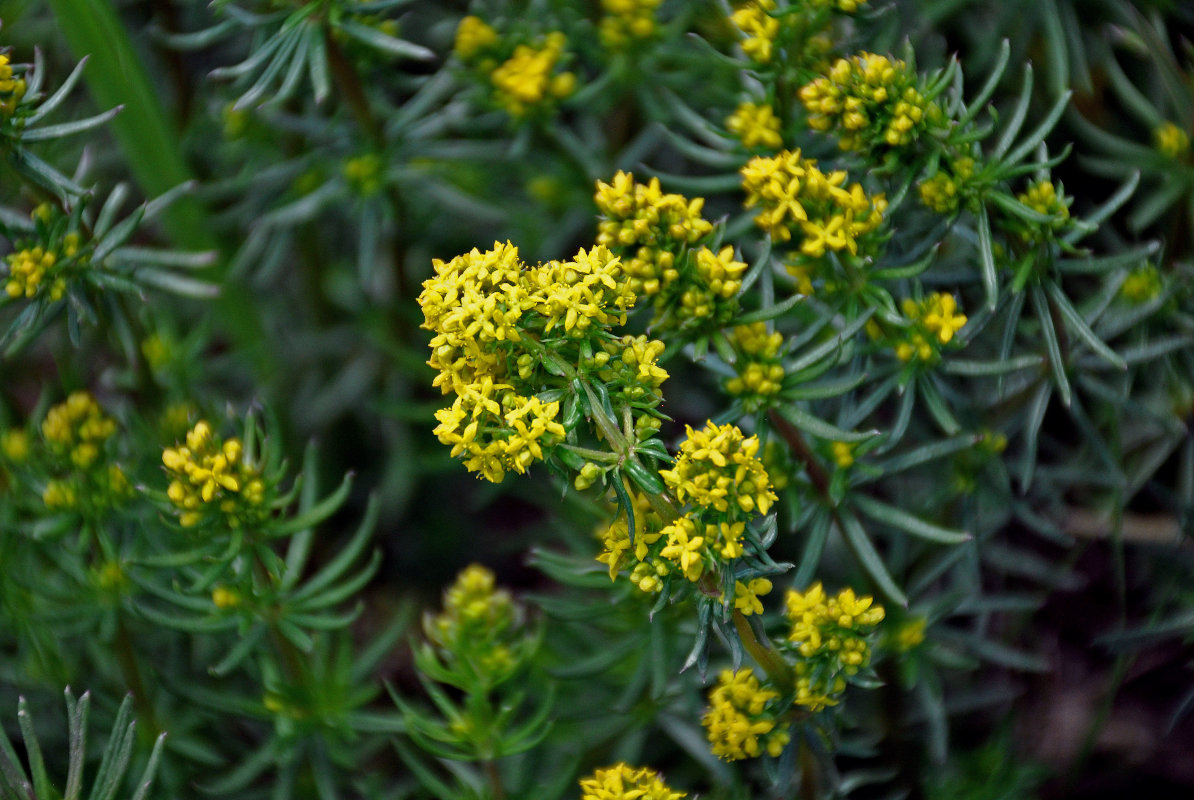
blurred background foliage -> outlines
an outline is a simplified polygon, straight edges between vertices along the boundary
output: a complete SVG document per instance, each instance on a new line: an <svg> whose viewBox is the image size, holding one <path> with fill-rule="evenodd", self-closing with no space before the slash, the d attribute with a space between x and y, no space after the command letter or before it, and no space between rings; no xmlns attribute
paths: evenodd
<svg viewBox="0 0 1194 800"><path fill-rule="evenodd" d="M0 305L0 708L32 708L52 775L76 774L80 702L68 695L69 729L54 725L64 685L93 693L96 716L117 740L133 708L142 732L117 772L156 773L155 797L574 797L579 777L614 760L652 766L700 797L774 797L814 792L862 797L1100 797L1131 788L1181 796L1193 786L1194 694L1190 532L1194 510L1194 299L1193 10L1181 2L1054 0L778 3L784 60L764 64L728 2L224 0L3 0L0 38L14 73L0 76L0 219L9 281L26 274ZM782 403L727 390L743 346L718 326L670 332L661 438L674 453L688 423L743 420L772 437L761 453L779 496L773 561L791 565L798 590L817 580L881 596L889 615L871 692L852 687L842 714L807 738L825 767L727 764L712 757L698 722L706 699L696 669L675 676L703 638L718 665L733 651L682 603L660 607L594 560L617 498L571 489L544 469L489 484L466 472L433 435L440 407L417 298L433 262L509 239L529 264L564 257L597 241L595 185L622 170L704 202L703 216L750 269L741 313L784 333ZM866 291L842 291L838 272L809 272L743 209L742 166L779 149L730 122L746 102L772 105L781 142L886 194L896 220L865 244ZM837 59L864 51L903 59L949 121L910 144L842 148L813 125L797 93ZM191 525L163 470L162 448L181 447L203 418L215 431L189 448L216 457L235 439L240 481L262 480L264 500ZM956 291L969 323L927 359L892 357L914 314L900 300ZM520 53L546 64L547 82L529 98L494 77ZM494 638L461 637L460 595L483 597ZM26 721L3 725L26 749L0 763L36 767ZM935 208L922 190L938 173L953 181L958 197ZM488 564L511 597L476 575L453 578L471 562ZM969 154L980 166L970 185L958 165ZM811 449L778 446L794 427ZM46 428L60 404L68 435ZM638 313L634 333L666 327ZM872 314L893 344L865 327Z"/></svg>

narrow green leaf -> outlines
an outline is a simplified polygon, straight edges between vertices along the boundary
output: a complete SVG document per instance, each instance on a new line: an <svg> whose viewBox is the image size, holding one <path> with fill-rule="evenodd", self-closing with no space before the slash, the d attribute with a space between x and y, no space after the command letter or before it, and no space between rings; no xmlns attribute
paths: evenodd
<svg viewBox="0 0 1194 800"><path fill-rule="evenodd" d="M1067 324L1067 330L1078 335L1080 339L1098 355L1117 368L1123 370L1127 370L1127 365L1123 358L1102 341L1091 329L1085 320L1063 292L1058 284L1052 281L1046 281L1045 290Z"/></svg>
<svg viewBox="0 0 1194 800"><path fill-rule="evenodd" d="M1047 360L1062 402L1065 407L1069 408L1072 402L1072 390L1066 371L1067 366L1063 358L1057 332L1055 328L1045 291L1037 284L1031 288L1029 294L1034 307L1046 348Z"/></svg>
<svg viewBox="0 0 1194 800"><path fill-rule="evenodd" d="M881 557L874 547L858 518L850 511L843 509L838 514L838 519L845 542L858 563L871 578L879 592L890 602L904 608L908 606L907 599L888 571Z"/></svg>
<svg viewBox="0 0 1194 800"><path fill-rule="evenodd" d="M807 536L796 573L793 579L793 586L802 589L810 585L819 568L823 551L828 539L829 532L832 526L830 512L820 508L807 528Z"/></svg>
<svg viewBox="0 0 1194 800"><path fill-rule="evenodd" d="M24 697L20 697L18 704L18 720L29 766L35 795L40 798L47 798L52 796L51 786L47 773L38 738Z"/></svg>
<svg viewBox="0 0 1194 800"><path fill-rule="evenodd" d="M760 309L740 316L735 319L735 325L747 325L776 319L789 311L806 298L802 295L794 294L785 300L766 308Z"/></svg>
<svg viewBox="0 0 1194 800"><path fill-rule="evenodd" d="M429 61L437 59L435 52L425 47L390 36L374 28L346 19L341 19L336 25L337 29L354 38L372 47L400 58L405 58Z"/></svg>
<svg viewBox="0 0 1194 800"><path fill-rule="evenodd" d="M780 414L799 429L818 437L829 441L858 442L865 441L879 435L879 430L874 430L855 432L848 431L820 419L794 405L785 405L778 409Z"/></svg>
<svg viewBox="0 0 1194 800"><path fill-rule="evenodd" d="M123 107L117 106L107 111L88 118L59 124L26 130L20 134L20 140L24 143L37 142L56 139L94 129L102 126L115 117L122 111Z"/></svg>
<svg viewBox="0 0 1194 800"><path fill-rule="evenodd" d="M998 55L987 79L980 91L967 105L967 112L958 119L956 130L962 130L976 118L978 114L986 105L995 91L1002 77L1010 58L1010 45L1009 40L1005 38L1001 42Z"/></svg>
<svg viewBox="0 0 1194 800"><path fill-rule="evenodd" d="M1066 108L1073 93L1072 90L1066 90L1059 98L1036 129L1009 154L1003 162L1005 166L1015 165L1027 156L1040 144L1056 125Z"/></svg>
<svg viewBox="0 0 1194 800"><path fill-rule="evenodd" d="M858 491L852 495L853 504L861 511L874 520L904 531L909 534L935 543L953 545L962 543L971 539L971 535L965 532L943 527L926 521L897 507L889 505Z"/></svg>
<svg viewBox="0 0 1194 800"><path fill-rule="evenodd" d="M986 297L986 305L988 309L994 310L998 301L998 281L993 248L989 216L985 205L980 205L978 216L978 244L980 259L981 275Z"/></svg>

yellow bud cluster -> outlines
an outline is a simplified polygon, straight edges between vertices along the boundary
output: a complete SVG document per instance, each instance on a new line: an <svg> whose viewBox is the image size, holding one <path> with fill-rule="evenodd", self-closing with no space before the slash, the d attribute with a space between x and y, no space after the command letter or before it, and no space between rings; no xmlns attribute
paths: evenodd
<svg viewBox="0 0 1194 800"><path fill-rule="evenodd" d="M919 616L907 618L895 631L889 639L890 646L898 652L903 653L909 652L924 642L927 625L926 618Z"/></svg>
<svg viewBox="0 0 1194 800"><path fill-rule="evenodd" d="M774 150L782 148L781 122L770 105L743 101L726 121L727 129L736 135L747 149L760 148Z"/></svg>
<svg viewBox="0 0 1194 800"><path fill-rule="evenodd" d="M679 502L692 504L703 512L723 515L730 521L746 520L757 513L766 514L775 500L767 473L758 457L759 440L756 436L746 437L737 426L730 424L719 426L709 421L704 428L698 431L687 425L687 437L681 446L672 469L662 470L660 474L666 485Z"/></svg>
<svg viewBox="0 0 1194 800"><path fill-rule="evenodd" d="M71 463L77 468L86 469L96 462L100 455L100 450L104 443L116 430L116 422L107 416L88 392L80 391L71 394L66 401L51 408L42 424L42 432L53 453L68 455Z"/></svg>
<svg viewBox="0 0 1194 800"><path fill-rule="evenodd" d="M884 618L884 608L875 604L870 596L858 597L848 587L833 597L827 595L819 582L803 593L790 589L785 597L786 615L792 626L788 638L802 660L797 663L797 690L796 703L815 711L834 704L845 688L846 679L868 665L872 648L867 638Z"/></svg>
<svg viewBox="0 0 1194 800"><path fill-rule="evenodd" d="M1188 132L1171 121L1166 121L1153 130L1153 140L1155 148L1168 157L1177 159L1186 155L1190 148L1190 137Z"/></svg>
<svg viewBox="0 0 1194 800"><path fill-rule="evenodd" d="M24 429L18 428L4 431L0 436L0 455L11 464L20 464L27 460L31 451L29 435Z"/></svg>
<svg viewBox="0 0 1194 800"><path fill-rule="evenodd" d="M26 83L23 78L15 77L13 68L7 54L0 54L0 116L11 117L24 96L26 89Z"/></svg>
<svg viewBox="0 0 1194 800"><path fill-rule="evenodd" d="M499 36L496 30L478 17L470 15L464 17L458 25L455 37L454 52L462 61L469 62L499 42Z"/></svg>
<svg viewBox="0 0 1194 800"><path fill-rule="evenodd" d="M580 780L579 785L582 792L581 800L679 800L688 794L670 789L654 770L644 767L634 768L623 762L608 768L596 770L592 776Z"/></svg>
<svg viewBox="0 0 1194 800"><path fill-rule="evenodd" d="M508 673L517 661L511 649L513 630L520 620L520 612L507 591L496 588L495 576L490 570L480 564L471 564L459 573L455 581L445 592L442 612L438 614L425 614L423 621L424 630L429 640L441 649L441 655L451 661L466 661L472 670L490 678Z"/></svg>
<svg viewBox="0 0 1194 800"><path fill-rule="evenodd" d="M526 44L518 45L510 58L495 68L490 77L495 93L495 101L512 116L521 118L546 99L567 97L575 89L576 77L572 72L555 72L556 66L564 52L566 38L562 32L552 32L546 36L544 42L538 47Z"/></svg>
<svg viewBox="0 0 1194 800"><path fill-rule="evenodd" d="M868 52L835 61L827 74L817 78L800 89L799 97L809 115L809 126L817 130L836 132L842 149L861 151L880 145L895 147L908 145L935 119L940 118L940 108L925 98L918 87L916 75L905 62Z"/></svg>
<svg viewBox="0 0 1194 800"><path fill-rule="evenodd" d="M5 283L5 292L12 298L22 297L32 298L47 286L50 299L56 301L63 297L66 287L66 281L60 276L55 276L47 283L45 279L54 272L54 268L58 261L58 254L39 245L9 254L6 258L8 277Z"/></svg>
<svg viewBox="0 0 1194 800"><path fill-rule="evenodd" d="M877 229L882 222L887 205L885 195L868 196L858 182L846 186L847 173L841 170L825 173L819 169L815 160L802 158L801 150L782 151L773 157L755 157L742 168L743 186L747 194L746 207L760 207L755 222L777 241L787 242L795 231L801 235L801 254L819 259L829 250L858 254L859 238Z"/></svg>
<svg viewBox="0 0 1194 800"><path fill-rule="evenodd" d="M262 517L266 486L257 467L244 461L242 442L236 438L222 440L206 421L200 420L186 435L185 444L163 450L162 461L171 480L166 494L179 513L182 527L195 527L207 517L217 517L231 527L237 527L257 521Z"/></svg>
<svg viewBox="0 0 1194 800"><path fill-rule="evenodd" d="M786 729L778 727L778 718L786 709L779 704L780 693L761 684L750 669L730 670L721 671L717 684L709 692L709 708L702 719L714 755L728 762L760 756L764 751L773 757L779 756L791 737Z"/></svg>
<svg viewBox="0 0 1194 800"><path fill-rule="evenodd" d="M603 15L599 25L599 33L602 43L608 48L615 50L624 49L633 43L651 37L656 29L655 14L663 0L601 0Z"/></svg>
<svg viewBox="0 0 1194 800"><path fill-rule="evenodd" d="M732 22L743 34L742 49L748 58L758 63L764 64L771 61L774 42L780 30L780 21L772 14L776 9L775 0L750 0L745 5L733 12L730 18Z"/></svg>
<svg viewBox="0 0 1194 800"><path fill-rule="evenodd" d="M630 288L637 295L655 296L667 285L681 279L675 258L685 245L693 245L712 232L713 225L701 217L704 198L689 200L682 195L662 192L658 178L653 178L645 184L635 182L633 174L619 171L609 184L598 180L594 199L603 219L599 222L597 242L618 251L624 251L623 268L630 279Z"/></svg>
<svg viewBox="0 0 1194 800"><path fill-rule="evenodd" d="M777 332L768 332L766 323L759 322L735 327L727 338L738 353L738 359L734 366L737 375L726 382L725 387L730 394L745 398L752 409L759 407L781 390L784 376L784 369L779 354L783 341L783 335Z"/></svg>
<svg viewBox="0 0 1194 800"><path fill-rule="evenodd" d="M350 187L359 195L366 197L377 193L383 187L383 163L380 155L373 153L369 153L348 159L343 165L343 174Z"/></svg>
<svg viewBox="0 0 1194 800"><path fill-rule="evenodd" d="M1163 290L1162 276L1158 268L1153 264L1145 263L1131 271L1124 280L1119 289L1119 295L1131 304L1142 304L1152 300L1159 296Z"/></svg>
<svg viewBox="0 0 1194 800"><path fill-rule="evenodd" d="M974 159L969 157L962 157L952 163L949 170L942 169L919 184L918 189L922 204L934 211L944 214L957 212L966 189L966 182L974 175Z"/></svg>
<svg viewBox="0 0 1194 800"><path fill-rule="evenodd" d="M1050 180L1038 180L1029 184L1025 191L1017 196L1018 201L1039 213L1053 218L1047 223L1043 223L1032 230L1026 230L1022 235L1028 240L1043 231L1062 229L1070 219L1069 206L1072 198L1066 198Z"/></svg>

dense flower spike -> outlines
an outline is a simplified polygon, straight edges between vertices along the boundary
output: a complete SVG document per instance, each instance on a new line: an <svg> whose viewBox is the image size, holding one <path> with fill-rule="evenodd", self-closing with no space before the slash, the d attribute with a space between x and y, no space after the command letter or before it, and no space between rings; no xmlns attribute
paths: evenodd
<svg viewBox="0 0 1194 800"><path fill-rule="evenodd" d="M247 463L243 457L243 446L239 438L221 439L207 422L201 420L189 431L184 444L163 450L162 461L171 480L166 494L180 513L180 524L184 527L193 527L206 520L218 520L230 527L248 526L260 521L264 512L266 486L256 465Z"/></svg>
<svg viewBox="0 0 1194 800"><path fill-rule="evenodd" d="M617 50L627 48L636 42L652 37L656 30L655 14L663 0L601 0L603 15L601 19L599 31L601 40L606 47Z"/></svg>
<svg viewBox="0 0 1194 800"><path fill-rule="evenodd" d="M872 597L857 597L851 589L845 588L834 597L829 597L818 582L803 593L790 589L785 597L786 615L792 626L788 638L800 659L797 663L797 704L816 711L837 703L849 677L855 675L870 663L871 645L868 639L884 616L884 608L873 603Z"/></svg>
<svg viewBox="0 0 1194 800"><path fill-rule="evenodd" d="M760 148L774 150L782 147L781 122L770 105L753 103L748 101L740 104L726 122L727 129L736 135L747 149Z"/></svg>
<svg viewBox="0 0 1194 800"><path fill-rule="evenodd" d="M759 440L756 436L746 437L737 426L730 424L719 426L709 421L704 428L698 431L687 425L687 437L681 446L672 469L660 471L666 485L679 502L692 504L699 509L722 514L732 521L746 520L757 513L766 514L776 499L767 473L758 457Z"/></svg>
<svg viewBox="0 0 1194 800"><path fill-rule="evenodd" d="M778 726L778 717L786 710L779 701L780 693L761 684L750 669L728 670L720 672L718 683L709 693L709 708L702 720L714 755L726 761L740 760L760 756L764 751L773 757L778 756L791 737L786 729Z"/></svg>
<svg viewBox="0 0 1194 800"><path fill-rule="evenodd" d="M746 207L759 207L755 222L777 241L786 242L796 233L800 235L801 254L818 259L828 251L859 252L859 238L880 227L887 204L883 194L868 196L859 183L847 184L846 171L821 172L815 160L802 158L800 150L785 151L773 157L755 157L742 168L743 186L747 194Z"/></svg>
<svg viewBox="0 0 1194 800"><path fill-rule="evenodd" d="M801 88L799 97L809 114L809 125L816 130L831 131L838 135L840 148L861 151L883 145L894 147L910 144L931 122L941 119L941 109L924 98L916 75L905 62L872 53L863 53L837 60L826 75L818 78Z"/></svg>
<svg viewBox="0 0 1194 800"><path fill-rule="evenodd" d="M553 32L547 35L541 46L519 44L510 58L495 68L491 75L496 102L514 117L522 117L545 100L563 98L570 94L575 89L576 77L570 72L555 72L557 65L563 55L566 39L563 33Z"/></svg>
<svg viewBox="0 0 1194 800"><path fill-rule="evenodd" d="M581 800L679 800L688 794L673 791L663 781L654 770L644 767L634 768L624 763L619 763L611 767L596 770L592 776L580 780L579 784L582 792Z"/></svg>

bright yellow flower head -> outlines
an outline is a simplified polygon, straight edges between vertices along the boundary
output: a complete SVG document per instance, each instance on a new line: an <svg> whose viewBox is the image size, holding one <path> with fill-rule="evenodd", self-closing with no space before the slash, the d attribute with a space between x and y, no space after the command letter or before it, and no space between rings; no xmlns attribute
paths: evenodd
<svg viewBox="0 0 1194 800"><path fill-rule="evenodd" d="M750 148L760 147L773 150L782 147L781 122L770 105L743 101L726 121L727 128L739 138L745 147Z"/></svg>
<svg viewBox="0 0 1194 800"><path fill-rule="evenodd" d="M780 30L780 21L769 13L776 10L775 0L751 0L731 14L731 21L743 34L744 38L741 44L744 53L752 60L759 63L767 63L771 60L774 41Z"/></svg>
<svg viewBox="0 0 1194 800"><path fill-rule="evenodd" d="M470 15L462 18L456 32L454 51L459 58L464 61L470 61L480 53L498 43L499 39L497 31L478 17Z"/></svg>
<svg viewBox="0 0 1194 800"><path fill-rule="evenodd" d="M797 664L798 684L797 703L816 711L834 703L845 687L845 678L855 674L870 662L870 644L867 638L884 618L884 608L874 604L871 596L859 597L848 587L833 597L827 595L819 582L804 592L789 590L785 599L786 615L792 625L788 638L794 645L802 661Z"/></svg>
<svg viewBox="0 0 1194 800"><path fill-rule="evenodd" d="M102 445L116 430L116 422L107 416L88 392L79 391L71 394L66 401L51 408L42 424L43 435L54 451L69 456L71 462L78 468L85 469L90 466L98 459Z"/></svg>
<svg viewBox="0 0 1194 800"><path fill-rule="evenodd" d="M766 471L758 457L759 440L756 436L745 437L741 430L732 424L719 426L709 422L699 431L687 426L687 438L682 444L672 469L660 471L666 485L680 503L690 503L702 514L718 512L733 520L745 520L757 513L766 514L776 499Z"/></svg>
<svg viewBox="0 0 1194 800"><path fill-rule="evenodd" d="M772 157L755 157L742 168L743 186L747 194L746 207L759 207L755 222L778 242L787 242L797 232L801 237L801 253L818 259L829 250L857 254L859 250L858 238L880 227L887 200L883 195L867 196L859 183L846 185L847 175L845 171L822 172L814 159L803 159L800 150L790 151L784 150Z"/></svg>
<svg viewBox="0 0 1194 800"><path fill-rule="evenodd" d="M637 768L631 767L623 762L608 768L596 770L592 776L580 780L581 800L679 800L688 794L671 790L663 781L654 770L645 767Z"/></svg>
<svg viewBox="0 0 1194 800"><path fill-rule="evenodd" d="M777 727L777 717L785 710L773 702L779 699L781 693L761 685L751 669L727 670L720 672L718 683L709 693L709 708L702 719L714 755L727 761L756 757L765 752L777 757L789 740L788 730Z"/></svg>
<svg viewBox="0 0 1194 800"><path fill-rule="evenodd" d="M601 0L603 15L599 25L599 32L602 43L609 48L617 50L623 49L635 42L650 38L656 30L655 12L663 0Z"/></svg>
<svg viewBox="0 0 1194 800"><path fill-rule="evenodd" d="M563 54L566 40L562 33L554 32L547 36L542 46L518 45L512 56L493 71L491 78L498 104L514 117L522 117L546 99L565 97L573 91L576 80L574 74L567 72L553 74L557 63Z"/></svg>
<svg viewBox="0 0 1194 800"><path fill-rule="evenodd" d="M234 438L224 440L215 433L207 422L200 420L186 435L185 444L163 450L162 461L171 480L166 494L180 513L180 522L183 527L193 527L209 516L216 516L233 528L259 518L263 512L265 485L258 468L244 461L241 440Z"/></svg>

